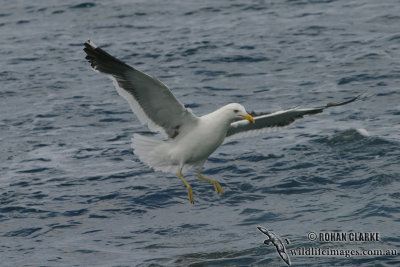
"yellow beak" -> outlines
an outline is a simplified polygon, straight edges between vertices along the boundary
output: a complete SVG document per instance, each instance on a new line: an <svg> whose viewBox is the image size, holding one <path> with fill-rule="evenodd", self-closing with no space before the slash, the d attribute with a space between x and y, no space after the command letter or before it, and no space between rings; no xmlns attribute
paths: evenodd
<svg viewBox="0 0 400 267"><path fill-rule="evenodd" d="M254 120L254 118L249 114L245 114L247 115L238 115L241 117L247 120L252 123L256 122Z"/></svg>

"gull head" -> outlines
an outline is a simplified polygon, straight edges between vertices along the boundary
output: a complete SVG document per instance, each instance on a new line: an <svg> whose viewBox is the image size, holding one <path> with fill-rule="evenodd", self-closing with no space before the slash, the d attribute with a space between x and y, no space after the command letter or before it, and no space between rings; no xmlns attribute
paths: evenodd
<svg viewBox="0 0 400 267"><path fill-rule="evenodd" d="M254 119L251 115L247 113L245 109L241 104L236 103L232 103L223 107L224 112L231 120L244 119L248 120L250 123L254 123Z"/></svg>

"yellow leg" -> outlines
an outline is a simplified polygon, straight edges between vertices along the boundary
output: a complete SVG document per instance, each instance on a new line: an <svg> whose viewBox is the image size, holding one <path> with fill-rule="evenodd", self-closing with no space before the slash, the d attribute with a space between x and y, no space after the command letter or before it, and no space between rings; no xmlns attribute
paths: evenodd
<svg viewBox="0 0 400 267"><path fill-rule="evenodd" d="M186 186L187 188L189 200L193 205L194 202L193 195L191 187L186 181L182 175L181 170L182 172L182 168L181 168L178 173L178 176L183 182Z"/></svg>
<svg viewBox="0 0 400 267"><path fill-rule="evenodd" d="M219 194L220 193L224 194L225 193L224 191L218 182L212 179L207 178L201 175L201 171L199 171L198 174L198 178L209 182L213 184L216 192Z"/></svg>

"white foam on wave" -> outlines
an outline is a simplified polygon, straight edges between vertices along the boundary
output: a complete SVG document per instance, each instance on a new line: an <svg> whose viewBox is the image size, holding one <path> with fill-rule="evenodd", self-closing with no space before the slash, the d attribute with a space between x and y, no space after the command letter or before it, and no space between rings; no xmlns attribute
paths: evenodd
<svg viewBox="0 0 400 267"><path fill-rule="evenodd" d="M366 137L370 136L370 135L367 130L363 128L356 129L356 131L361 135Z"/></svg>

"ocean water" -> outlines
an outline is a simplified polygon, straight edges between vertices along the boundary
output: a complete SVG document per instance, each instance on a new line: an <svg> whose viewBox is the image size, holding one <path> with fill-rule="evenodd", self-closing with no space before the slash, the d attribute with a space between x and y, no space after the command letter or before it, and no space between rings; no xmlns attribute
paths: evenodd
<svg viewBox="0 0 400 267"><path fill-rule="evenodd" d="M346 250L400 250L400 49L400 3L394 0L376 1L341 0L197 1L59 1L2 1L0 9L0 85L0 266L286 266L273 246L262 244L266 237L256 227L263 226L290 242L286 247L293 266L400 266L400 257L395 255L330 256L292 255L293 250L316 248ZM84 57L83 42L89 39L129 64L158 78L169 86L177 97L197 114L202 115L230 102L240 102L250 111L272 112L297 106L314 107L364 94L360 100L347 105L328 109L324 113L306 117L285 128L253 137L232 141L219 148L204 165L204 175L218 180L226 193L219 197L210 184L196 178L195 173L184 173L194 192L195 205L188 203L186 188L175 175L152 171L132 154L130 140L133 133L148 133L131 111L128 104L119 96L108 78L92 71ZM334 232L379 233L380 240L375 242L326 242L307 239L310 233Z"/></svg>

